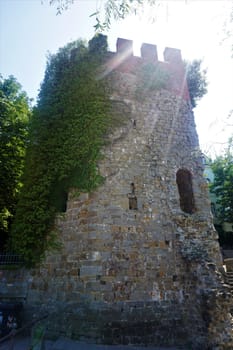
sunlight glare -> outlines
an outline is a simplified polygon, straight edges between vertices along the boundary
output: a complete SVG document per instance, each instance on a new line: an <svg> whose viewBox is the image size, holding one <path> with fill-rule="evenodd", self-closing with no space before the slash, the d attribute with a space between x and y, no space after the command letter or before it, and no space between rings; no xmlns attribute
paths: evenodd
<svg viewBox="0 0 233 350"><path fill-rule="evenodd" d="M229 113L233 108L232 102L233 80L233 66L231 62L232 49L230 40L224 40L224 25L230 14L232 3L231 1L224 1L184 0L176 1L163 1L160 7L155 6L154 9L145 7L144 12L140 17L131 16L116 26L114 24L112 29L119 37L133 40L134 54L140 57L140 48L142 43L148 43L157 45L158 55L159 60L163 62L163 52L165 47L171 47L180 49L184 60L189 60L200 59L203 61L202 68L207 68L208 92L200 101L194 111L197 124L197 129L199 136L200 144L203 149L217 149L215 153L221 151L219 147L216 143L216 138L221 139L224 144L232 133L232 128L227 127L227 120ZM156 14L155 23L149 22L149 18L154 16ZM112 42L112 51L115 51L115 43ZM221 138L219 134L221 130Z"/></svg>

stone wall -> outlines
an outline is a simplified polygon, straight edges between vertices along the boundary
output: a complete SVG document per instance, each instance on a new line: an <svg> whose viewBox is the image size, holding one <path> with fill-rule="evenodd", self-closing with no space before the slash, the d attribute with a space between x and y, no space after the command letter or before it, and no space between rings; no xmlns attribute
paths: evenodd
<svg viewBox="0 0 233 350"><path fill-rule="evenodd" d="M24 269L17 268L13 269L10 269L10 267L6 268L2 268L0 264L0 302L8 302L14 300L21 302L25 301L27 299L28 291L30 283L30 280L28 280L28 274L26 270Z"/></svg>
<svg viewBox="0 0 233 350"><path fill-rule="evenodd" d="M66 213L57 217L57 223L63 247L59 253L48 255L46 261L39 269L31 271L32 280L27 301L28 306L38 307L39 312L47 311L51 314L49 328L50 334L62 334L82 339L91 339L96 342L108 343L170 345L190 345L194 349L231 349L233 345L229 310L230 296L222 278L222 261L216 233L213 226L206 183L203 177L203 167L193 115L188 98L188 94L180 52L169 48L165 52L165 59L170 60L159 64L165 66L170 75L165 88L149 91L142 86L138 95L139 84L137 70L143 62L150 62L151 54L156 59L156 47L144 45L142 58L133 57L130 43L121 39L118 43L118 54L110 54L103 75L109 83L115 117L123 120L121 127L113 128L106 139L106 146L103 150L103 159L99 164L99 169L106 181L93 193L80 193L70 190ZM189 176L178 179L178 170ZM191 209L185 210L187 202L191 205ZM123 43L128 49L127 54Z"/></svg>

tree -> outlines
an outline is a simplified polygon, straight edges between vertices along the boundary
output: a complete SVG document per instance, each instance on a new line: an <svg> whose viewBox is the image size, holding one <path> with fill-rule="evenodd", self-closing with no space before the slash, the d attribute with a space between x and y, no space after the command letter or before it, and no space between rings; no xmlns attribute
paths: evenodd
<svg viewBox="0 0 233 350"><path fill-rule="evenodd" d="M0 191L0 250L2 250L7 240L12 220L14 216L16 205L21 187L21 176L23 171L25 150L28 132L27 127L30 114L29 101L25 93L21 90L21 86L13 76L3 80L0 75L0 184L1 182Z"/></svg>
<svg viewBox="0 0 233 350"><path fill-rule="evenodd" d="M227 149L223 156L219 156L212 162L211 166L214 173L214 182L210 186L210 191L216 195L217 201L216 200L217 208L217 217L218 221L221 225L226 222L233 223L233 137L229 141ZM232 232L230 235L228 234L229 237L221 237L222 236L228 236L222 229L219 233L220 234L220 239L225 243L229 243L233 246L233 239Z"/></svg>
<svg viewBox="0 0 233 350"><path fill-rule="evenodd" d="M136 14L146 5L153 6L161 2L158 0L118 0L120 1L112 0L104 0L98 7L96 12L89 16L95 16L96 22L95 27L94 25L96 31L101 31L110 29L111 23L113 19L117 20L126 18L128 15L133 13ZM69 8L75 0L48 0L51 5L55 5L57 8L57 14L61 14L65 10ZM102 21L100 17L101 15L101 5L103 5L104 9L104 18Z"/></svg>
<svg viewBox="0 0 233 350"><path fill-rule="evenodd" d="M193 107L195 107L197 103L197 101L201 99L207 92L207 84L206 75L207 71L205 69L201 69L201 65L202 61L200 60L193 60L192 62L188 62L188 61L185 62L186 68L186 77L189 90L191 103Z"/></svg>

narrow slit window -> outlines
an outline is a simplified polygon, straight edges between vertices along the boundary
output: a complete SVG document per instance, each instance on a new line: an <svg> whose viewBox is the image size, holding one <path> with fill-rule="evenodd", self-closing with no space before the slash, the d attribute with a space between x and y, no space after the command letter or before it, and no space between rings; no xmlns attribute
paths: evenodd
<svg viewBox="0 0 233 350"><path fill-rule="evenodd" d="M135 194L135 187L134 183L131 183L131 191L132 192L128 193L129 205L129 209L132 210L136 210L138 209L137 204L137 198Z"/></svg>
<svg viewBox="0 0 233 350"><path fill-rule="evenodd" d="M135 195L133 198L129 198L129 209L132 210L137 210L138 209L137 206L137 198Z"/></svg>
<svg viewBox="0 0 233 350"><path fill-rule="evenodd" d="M67 207L68 195L66 191L60 189L60 190L54 193L54 195L53 200L54 200L57 211L61 213L65 213L67 209Z"/></svg>
<svg viewBox="0 0 233 350"><path fill-rule="evenodd" d="M68 196L67 192L63 191L61 194L61 199L60 208L60 212L65 213L67 209L67 206Z"/></svg>
<svg viewBox="0 0 233 350"><path fill-rule="evenodd" d="M190 214L194 213L195 209L195 205L193 192L192 183L192 177L191 172L185 169L179 169L176 174L176 181L178 188L180 199L180 208L185 212Z"/></svg>

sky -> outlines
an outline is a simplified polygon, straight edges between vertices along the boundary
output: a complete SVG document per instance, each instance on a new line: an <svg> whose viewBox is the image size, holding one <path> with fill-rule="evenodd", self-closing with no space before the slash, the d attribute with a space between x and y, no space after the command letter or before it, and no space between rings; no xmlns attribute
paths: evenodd
<svg viewBox="0 0 233 350"><path fill-rule="evenodd" d="M233 0L165 0L153 8L145 8L139 17L131 16L122 21L113 21L110 30L104 34L108 34L109 49L115 52L115 44L118 37L134 40L134 55L139 55L141 43L145 42L158 45L159 59L163 60L162 53L165 47L172 47L181 49L183 59L189 60L198 59L203 59L203 68L207 68L208 92L200 101L194 111L201 149L206 154L213 156L221 153L226 146L227 139L233 134L233 113L230 120L229 114L233 107L233 60L232 56L233 34L233 24L229 21ZM103 7L103 0L74 0L74 4L60 15L57 15L56 7L49 5L49 0L0 0L0 72L4 78L14 75L27 93L35 102L44 75L48 53L54 53L69 42L81 38L88 40L92 38L94 34L95 17L89 17L98 9ZM231 31L232 37L227 36L227 31ZM154 22L150 21L150 17L154 17Z"/></svg>

